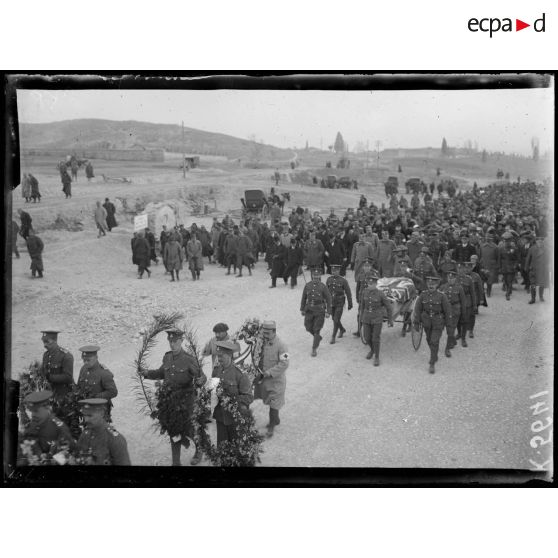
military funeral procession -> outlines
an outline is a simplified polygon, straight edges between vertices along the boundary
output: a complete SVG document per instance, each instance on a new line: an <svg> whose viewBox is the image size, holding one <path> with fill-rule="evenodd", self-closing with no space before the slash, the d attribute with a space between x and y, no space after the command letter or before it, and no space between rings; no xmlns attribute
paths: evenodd
<svg viewBox="0 0 558 558"><path fill-rule="evenodd" d="M459 88L430 90L218 89L146 90L73 89L17 90L20 171L8 204L6 255L10 280L7 379L16 389L11 453L15 473L28 467L117 466L516 469L552 475L552 426L554 189L552 132L554 88L545 76L524 75L526 86L507 89L496 80L492 89Z"/></svg>

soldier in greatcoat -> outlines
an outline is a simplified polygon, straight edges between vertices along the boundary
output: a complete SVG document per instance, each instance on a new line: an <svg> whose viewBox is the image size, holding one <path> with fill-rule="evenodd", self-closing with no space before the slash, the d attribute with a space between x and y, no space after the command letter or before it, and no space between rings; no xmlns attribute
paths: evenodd
<svg viewBox="0 0 558 558"><path fill-rule="evenodd" d="M500 263L500 272L503 276L504 285L506 294L506 300L510 300L513 288L513 281L518 270L519 260L518 250L512 242L513 234L507 230L502 236L504 242L503 246L499 248L499 254L498 258Z"/></svg>
<svg viewBox="0 0 558 558"><path fill-rule="evenodd" d="M536 289L538 286L539 298L540 302L544 302L544 289L548 287L549 281L549 269L548 254L544 242L544 238L540 237L536 240L533 234L531 244L525 262L525 267L529 275L530 291L531 297L529 303L532 304L536 302Z"/></svg>
<svg viewBox="0 0 558 558"><path fill-rule="evenodd" d="M272 437L276 426L280 424L279 411L285 404L286 376L286 371L289 365L289 357L287 346L276 336L276 322L269 320L262 323L262 331L264 339L262 350L261 360L258 367L263 375L257 381L259 385L259 392L264 404L269 406L269 423L266 425L268 438Z"/></svg>
<svg viewBox="0 0 558 558"><path fill-rule="evenodd" d="M457 339L461 339L461 343L463 347L467 347L466 334L470 329L473 318L473 313L477 308L477 303L476 290L472 279L466 272L467 267L464 262L457 262L457 275L456 279L458 284L462 286L465 296L465 305L461 307L461 312L457 326Z"/></svg>
<svg viewBox="0 0 558 558"><path fill-rule="evenodd" d="M295 238L291 238L290 245L286 252L285 267L283 274L283 279L286 284L290 276L290 285L292 290L297 284L297 279L299 270L303 264L303 251L298 242Z"/></svg>
<svg viewBox="0 0 558 558"><path fill-rule="evenodd" d="M42 336L42 340L45 350L42 359L42 366L41 371L52 388L54 401L60 402L72 388L74 384L73 372L74 360L72 354L67 350L58 345L58 337L59 331L54 329L41 330ZM59 417L63 419L66 417Z"/></svg>

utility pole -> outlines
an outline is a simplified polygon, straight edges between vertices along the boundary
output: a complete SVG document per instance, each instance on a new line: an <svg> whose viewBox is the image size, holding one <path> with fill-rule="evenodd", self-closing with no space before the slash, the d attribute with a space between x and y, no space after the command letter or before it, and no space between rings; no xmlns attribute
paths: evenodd
<svg viewBox="0 0 558 558"><path fill-rule="evenodd" d="M380 158L379 154L380 144L381 146L381 141L378 140L374 143L376 143L377 159L377 170L379 170L379 158Z"/></svg>
<svg viewBox="0 0 558 558"><path fill-rule="evenodd" d="M369 147L369 140L367 140L366 147L366 159L365 168L368 169L368 165Z"/></svg>
<svg viewBox="0 0 558 558"><path fill-rule="evenodd" d="M182 162L183 172L183 177L185 180L186 175L186 171L185 154L185 146L184 127L184 123L182 120L182 152L183 158Z"/></svg>

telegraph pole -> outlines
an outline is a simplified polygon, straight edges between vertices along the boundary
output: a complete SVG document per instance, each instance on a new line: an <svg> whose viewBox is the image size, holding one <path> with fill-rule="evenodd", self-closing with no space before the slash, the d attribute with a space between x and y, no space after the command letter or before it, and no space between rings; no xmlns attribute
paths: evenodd
<svg viewBox="0 0 558 558"><path fill-rule="evenodd" d="M380 158L379 154L380 144L381 146L381 141L377 140L376 142L377 160L377 170L379 170L379 158Z"/></svg>
<svg viewBox="0 0 558 558"><path fill-rule="evenodd" d="M183 176L184 180L186 176L186 170L185 165L186 167L185 158L185 147L184 128L184 123L182 120L182 152L183 158L182 162L183 172Z"/></svg>

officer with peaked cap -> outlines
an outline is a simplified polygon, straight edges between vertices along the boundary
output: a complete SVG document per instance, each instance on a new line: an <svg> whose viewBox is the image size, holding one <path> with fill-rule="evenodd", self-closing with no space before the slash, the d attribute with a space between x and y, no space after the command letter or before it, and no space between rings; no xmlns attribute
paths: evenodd
<svg viewBox="0 0 558 558"><path fill-rule="evenodd" d="M80 371L77 385L81 394L87 394L88 397L95 397L102 398L110 402L107 407L108 417L110 417L110 410L112 406L111 400L117 396L118 391L114 381L114 377L111 371L99 362L97 354L100 349L97 345L86 345L79 349L82 354L82 358L84 363Z"/></svg>
<svg viewBox="0 0 558 558"><path fill-rule="evenodd" d="M403 245L398 245L394 251L394 257L395 261L394 266L394 277L403 277L409 275L408 269L412 269L413 266L409 257L407 253L407 248Z"/></svg>
<svg viewBox="0 0 558 558"><path fill-rule="evenodd" d="M220 341L226 341L231 339L228 333L229 328L227 324L220 322L213 327L214 336L207 342L202 352L202 356L211 356L212 360L212 370L218 365L217 352L217 348L216 343ZM240 345L236 343L237 347L235 353L240 353Z"/></svg>
<svg viewBox="0 0 558 558"><path fill-rule="evenodd" d="M29 393L24 399L24 404L31 415L31 421L20 436L19 441L18 464L23 465L29 464L21 450L21 446L26 442L32 442L32 453L38 457L42 454L51 456L62 450L67 449L74 450L75 442L72 437L69 429L66 424L55 416L52 412L52 404L53 392L46 390Z"/></svg>
<svg viewBox="0 0 558 558"><path fill-rule="evenodd" d="M77 444L78 459L86 465L109 466L127 466L131 465L125 438L105 420L106 409L108 402L103 398L91 398L78 401L85 425L84 431L79 438Z"/></svg>
<svg viewBox="0 0 558 558"><path fill-rule="evenodd" d="M276 321L268 320L262 323L262 332L264 340L260 360L257 365L262 374L261 379L257 381L254 387L254 398L260 396L264 404L269 406L269 422L267 426L267 438L272 437L276 426L280 424L279 411L285 404L286 376L286 371L289 365L289 356L287 346L276 336Z"/></svg>
<svg viewBox="0 0 558 558"><path fill-rule="evenodd" d="M332 301L332 312L331 314L334 326L332 336L330 343L334 345L338 331L340 339L346 331L341 322L345 301L347 299L349 312L353 307L351 291L347 280L340 275L341 264L330 264L332 275L326 281L326 285L331 295Z"/></svg>
<svg viewBox="0 0 558 558"><path fill-rule="evenodd" d="M436 371L434 366L438 359L439 341L444 327L449 319L451 321L451 307L445 294L438 290L439 278L437 274L429 274L426 278L427 290L420 294L415 305L414 318L414 325L415 329L419 330L419 324L422 323L430 351L429 372L433 374Z"/></svg>
<svg viewBox="0 0 558 558"><path fill-rule="evenodd" d="M169 435L171 442L172 466L180 466L180 460L181 446L188 448L194 436L194 427L192 420L195 401L195 388L204 385L207 379L195 357L187 353L182 346L184 332L177 328L168 328L167 333L169 345L171 350L165 353L162 364L158 369L150 370L142 370L142 374L146 379L155 380L163 380L164 386L168 387L176 395L180 394L181 405L179 409L169 409L167 413L176 413L175 417L170 417L169 424L159 415L159 422ZM196 451L191 461L191 465L197 465L201 460L201 455L196 447ZM181 427L176 427L179 422Z"/></svg>
<svg viewBox="0 0 558 558"><path fill-rule="evenodd" d="M359 303L359 317L362 324L364 338L371 349L365 358L370 359L374 356L374 366L380 366L379 356L380 352L380 337L383 324L384 315L387 313L388 327L393 327L393 312L391 304L385 293L377 288L378 274L372 270L367 278L367 286L361 291Z"/></svg>
<svg viewBox="0 0 558 558"><path fill-rule="evenodd" d="M224 394L232 399L236 400L239 406L239 411L244 414L249 413L249 405L253 402L252 387L249 377L233 364L233 354L236 349L236 344L231 341L220 341L216 343L218 350L218 358L220 366L214 370L212 377L219 378L219 382ZM235 442L236 437L236 427L233 414L225 408L223 401L220 398L218 403L214 410L213 415L217 424L217 444L227 441Z"/></svg>
<svg viewBox="0 0 558 558"><path fill-rule="evenodd" d="M57 342L59 330L52 329L46 329L41 331L42 335L41 339L46 350L43 355L42 362L42 372L52 388L54 399L58 401L62 400L71 389L74 384L73 371L74 360L72 354L67 350L59 346Z"/></svg>
<svg viewBox="0 0 558 558"><path fill-rule="evenodd" d="M312 280L305 285L302 295L300 309L302 315L305 319L304 324L306 331L310 333L313 337L313 342L311 356L317 356L317 349L322 339L320 332L323 327L326 317L329 317L331 313L331 295L326 285L321 282L321 278L322 272L320 267L314 267L311 272L311 276Z"/></svg>
<svg viewBox="0 0 558 558"><path fill-rule="evenodd" d="M465 293L462 286L456 281L457 270L454 262L452 267L446 270L447 281L438 289L445 294L451 307L451 317L446 319L446 324L447 340L445 350L445 357L451 357L450 350L456 346L455 332L460 319L462 310L466 305Z"/></svg>

